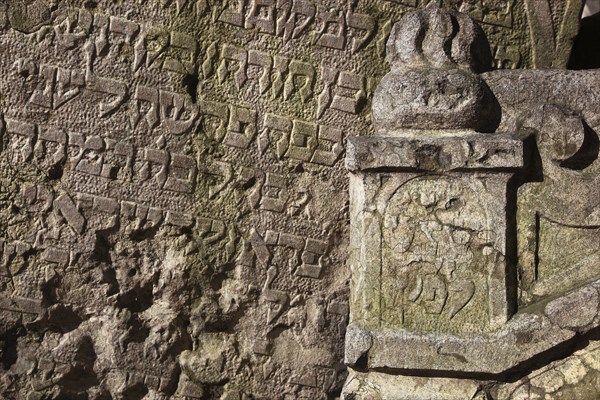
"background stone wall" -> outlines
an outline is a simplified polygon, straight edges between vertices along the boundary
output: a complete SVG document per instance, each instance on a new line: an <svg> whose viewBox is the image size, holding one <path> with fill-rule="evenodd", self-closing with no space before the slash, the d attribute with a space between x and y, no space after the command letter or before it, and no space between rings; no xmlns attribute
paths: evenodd
<svg viewBox="0 0 600 400"><path fill-rule="evenodd" d="M346 378L342 349L348 316L348 185L344 161L346 137L373 133L370 105L373 90L389 67L385 61L385 45L393 23L404 13L427 5L424 0L229 0L151 0L125 1L11 0L0 4L0 334L0 395L10 399L107 399L224 398L313 399L337 397ZM488 36L497 68L527 68L546 65L564 66L580 9L579 2L548 1L540 20L551 21L552 29L541 32L533 21L530 1L444 1L480 21ZM532 34L551 40L533 45Z"/></svg>

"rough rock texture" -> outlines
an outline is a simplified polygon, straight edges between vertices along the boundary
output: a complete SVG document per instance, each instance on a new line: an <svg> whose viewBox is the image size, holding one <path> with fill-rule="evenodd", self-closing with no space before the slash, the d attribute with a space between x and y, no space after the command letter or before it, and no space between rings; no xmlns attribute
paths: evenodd
<svg viewBox="0 0 600 400"><path fill-rule="evenodd" d="M345 330L348 323L348 253L349 221L347 172L343 161L347 137L373 134L371 107L374 89L390 67L384 60L392 25L405 13L427 6L425 0L230 0L1 0L0 6L0 399L322 399L338 397L348 373L343 363ZM564 67L581 1L448 0L442 3L477 19L489 40L493 65L502 68L547 66L546 56L557 67ZM471 140L472 133L462 129L458 139L436 142L413 135L406 148L398 148L398 165L457 173L462 167L505 168L518 153L509 138ZM449 185L451 190L479 190L482 184L498 185L502 178L477 176ZM553 323L571 334L596 314L572 321L563 311ZM491 257L502 243L499 238L482 237L477 257ZM457 72L456 79L474 83L473 99L489 94L478 76ZM508 89L497 95L503 107L518 109L521 103L510 100L512 82L497 84ZM380 168L366 154L368 146L356 154L357 168ZM374 344L370 336L362 335L356 349L357 359ZM420 213L436 224L425 199L414 198ZM466 52L460 71L482 71ZM588 118L595 112L579 102L567 108ZM466 255L463 232L448 250ZM496 94L495 80L511 79L489 73L482 77ZM551 75L557 85L573 86L568 75ZM453 283L464 288L471 276L458 276ZM471 230L474 219L467 218L463 231ZM440 82L434 73L421 82ZM530 86L538 81L520 72ZM579 381L596 379L592 370ZM405 154L423 155L407 161ZM490 131L500 122L487 122ZM417 301L430 304L423 295Z"/></svg>

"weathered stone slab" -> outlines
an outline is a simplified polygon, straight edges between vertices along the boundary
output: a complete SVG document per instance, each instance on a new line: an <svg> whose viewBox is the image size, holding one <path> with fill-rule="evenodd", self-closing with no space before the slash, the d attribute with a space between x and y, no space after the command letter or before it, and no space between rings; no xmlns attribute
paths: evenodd
<svg viewBox="0 0 600 400"><path fill-rule="evenodd" d="M498 375L505 373L536 356L596 327L599 320L599 306L598 281L566 294L543 305L538 305L532 310L525 309L496 331L490 334L449 335L436 333L420 334L413 331L394 329L373 330L368 347L360 347L361 354L355 350L347 354L347 361L356 360L365 355L370 369L387 369L432 371L466 373ZM348 332L350 338L366 334L353 331L364 329L357 325L349 325Z"/></svg>
<svg viewBox="0 0 600 400"><path fill-rule="evenodd" d="M600 125L600 104L596 101L597 95L596 87L600 84L600 74L596 71L569 71L542 70L536 71L527 70L505 71L492 71L481 75L502 107L502 116L498 131L503 132L516 132L519 124L518 120L519 116L530 108L540 104L553 104L562 106L581 116L590 127L597 129Z"/></svg>
<svg viewBox="0 0 600 400"><path fill-rule="evenodd" d="M526 373L513 382L508 383L496 382L492 380L472 380L464 378L444 377L425 377L396 375L392 377L388 374L374 372L367 374L351 370L345 391L356 394L356 398L370 399L375 398L402 400L427 399L444 400L464 399L485 400L490 399L523 400L553 398L570 398L593 399L598 395L597 381L600 368L600 351L598 342L594 340L584 349L578 350L566 358L554 361L547 365Z"/></svg>
<svg viewBox="0 0 600 400"><path fill-rule="evenodd" d="M343 340L348 318L348 184L343 162L347 137L373 133L371 107L374 89L389 68L384 59L393 24L407 12L426 7L428 0L341 1L337 0L139 0L11 0L0 2L0 309L0 398L121 398L125 399L206 398L241 399L254 398L317 399L337 396L346 377ZM510 0L448 1L442 3L474 16L492 43L488 58L501 68L548 66L563 68L581 1L532 3ZM449 169L499 167L519 154L491 138L475 148L447 164ZM427 141L416 140L409 147L429 146Z"/></svg>
<svg viewBox="0 0 600 400"><path fill-rule="evenodd" d="M510 315L505 260L506 205L500 199L506 196L506 187L510 174L477 172L468 174L377 173L367 177L360 175L352 178L351 185L360 187L354 193L365 194L351 197L352 216L358 216L351 233L357 236L351 243L361 242L360 247L352 249L350 264L354 269L364 263L361 273L369 276L370 285L366 286L356 283L353 291L370 303L369 307L360 300L353 301L352 308L366 310L365 324L382 327L407 327L421 331L446 332L466 331L471 332L486 331L506 321ZM362 321L358 315L353 314L356 321Z"/></svg>
<svg viewBox="0 0 600 400"><path fill-rule="evenodd" d="M346 166L352 172L382 169L391 170L433 171L442 172L460 170L510 169L522 166L523 158L522 150L520 141L513 139L508 135L483 135L472 132L443 132L449 137L445 138L433 137L426 138L426 132L419 131L414 137L407 135L403 137L384 137L378 136L349 138L346 153ZM439 132L431 131L431 135L439 136Z"/></svg>

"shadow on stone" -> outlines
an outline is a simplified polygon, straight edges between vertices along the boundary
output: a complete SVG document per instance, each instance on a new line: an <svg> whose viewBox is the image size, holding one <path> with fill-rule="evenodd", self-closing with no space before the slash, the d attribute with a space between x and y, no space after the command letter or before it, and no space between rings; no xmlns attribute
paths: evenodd
<svg viewBox="0 0 600 400"><path fill-rule="evenodd" d="M568 69L573 69L575 70L600 68L600 42L598 39L600 36L600 13L582 19L579 33L574 42L570 59L568 65Z"/></svg>

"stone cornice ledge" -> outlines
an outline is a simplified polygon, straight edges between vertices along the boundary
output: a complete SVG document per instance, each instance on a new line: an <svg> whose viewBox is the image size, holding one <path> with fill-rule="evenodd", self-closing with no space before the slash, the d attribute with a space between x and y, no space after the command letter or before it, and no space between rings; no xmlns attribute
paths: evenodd
<svg viewBox="0 0 600 400"><path fill-rule="evenodd" d="M470 131L458 132L452 131L447 133L455 136L441 136L440 131L432 132L437 136L426 136L427 132L418 132L419 136L412 132L398 132L398 136L390 136L352 137L348 139L346 162L347 167L350 171L401 170L440 172L466 170L513 169L523 167L523 141L512 139L509 135L497 134L481 134Z"/></svg>
<svg viewBox="0 0 600 400"><path fill-rule="evenodd" d="M346 335L346 343L352 343L356 345L346 347L345 362L349 365L359 367L366 358L368 370L429 371L433 374L448 372L468 374L484 374L497 375L508 371L518 366L524 366L535 357L579 335L584 334L600 325L600 280L596 280L555 299L539 303L522 310L500 329L488 334L464 334L457 336L449 334L421 333L400 330L372 329L367 330L354 322L349 325Z"/></svg>

